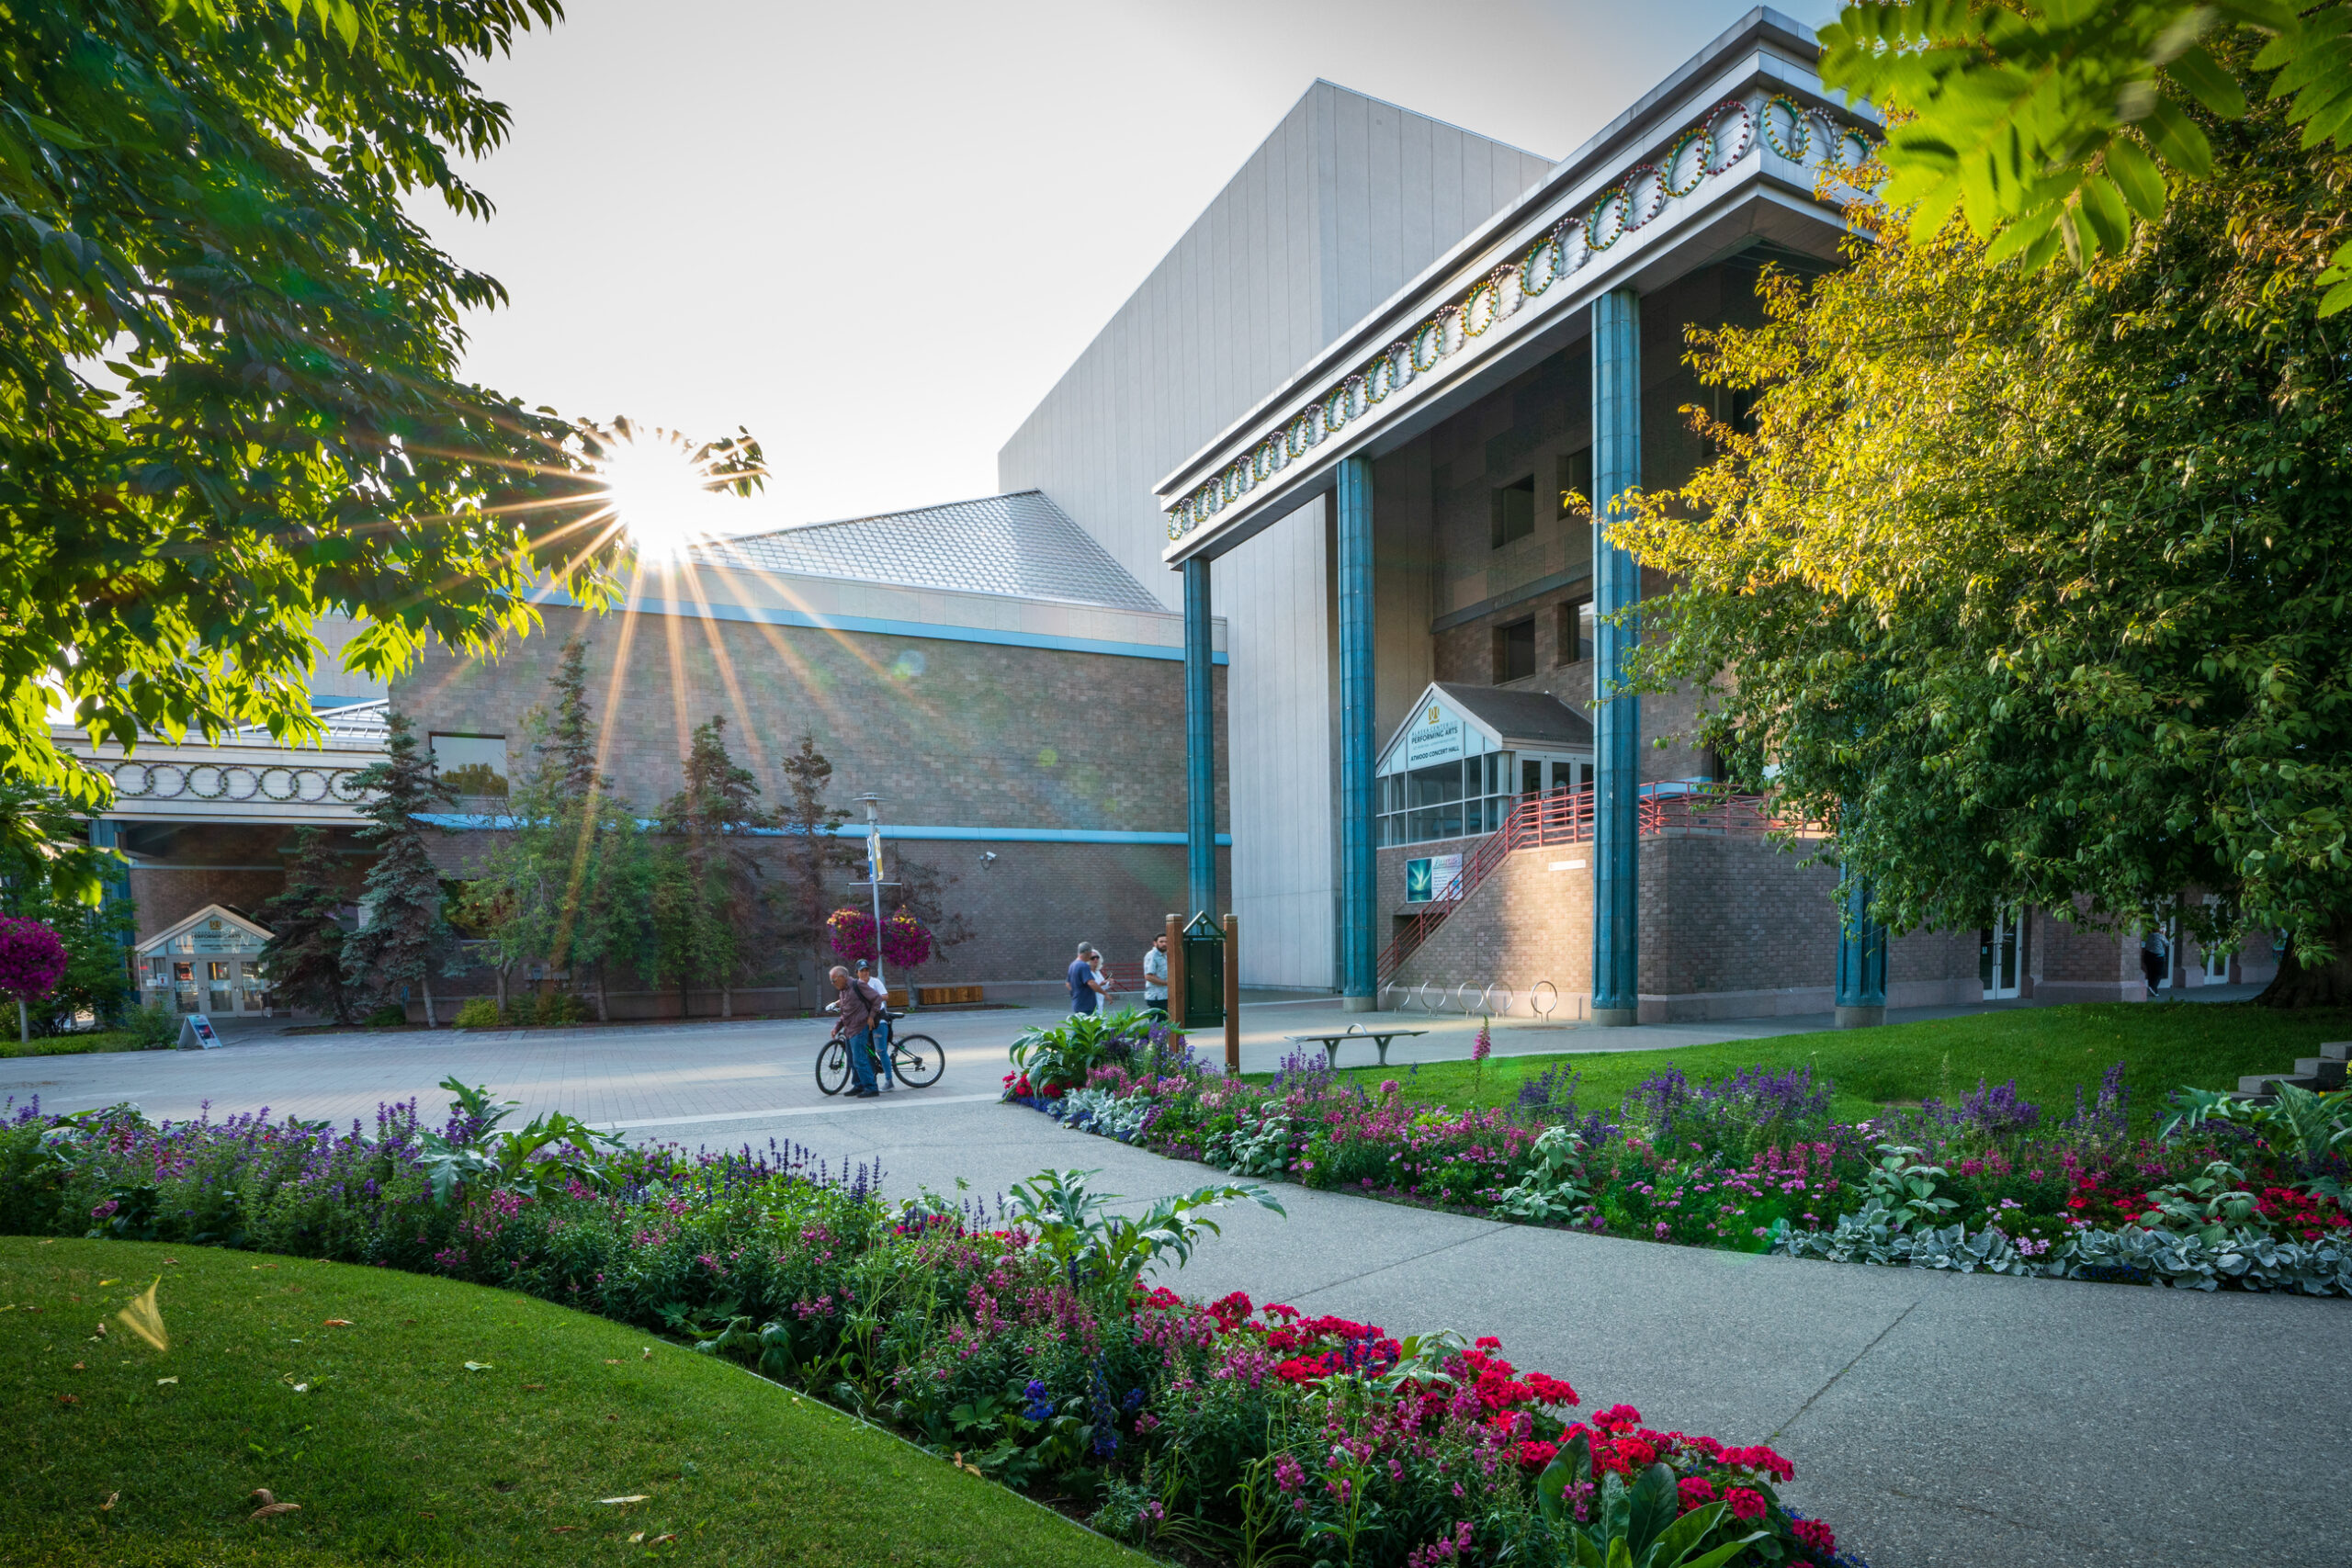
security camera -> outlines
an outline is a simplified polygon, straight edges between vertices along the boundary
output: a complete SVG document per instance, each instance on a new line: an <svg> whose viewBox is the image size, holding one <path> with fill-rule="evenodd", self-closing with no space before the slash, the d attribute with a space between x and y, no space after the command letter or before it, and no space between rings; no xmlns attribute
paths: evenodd
<svg viewBox="0 0 2352 1568"><path fill-rule="evenodd" d="M984 867L996 860L998 856L995 852L984 852L980 861Z"/></svg>

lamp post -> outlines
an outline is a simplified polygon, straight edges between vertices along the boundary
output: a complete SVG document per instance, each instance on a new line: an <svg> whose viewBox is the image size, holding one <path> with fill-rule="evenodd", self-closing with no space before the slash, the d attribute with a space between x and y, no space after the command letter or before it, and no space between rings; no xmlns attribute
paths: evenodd
<svg viewBox="0 0 2352 1568"><path fill-rule="evenodd" d="M865 794L853 798L865 807L868 828L867 837L868 875L876 942L875 976L887 997L888 987L883 965L881 933L880 887L885 885L882 878L882 844L878 821L878 807L884 797L874 794Z"/></svg>

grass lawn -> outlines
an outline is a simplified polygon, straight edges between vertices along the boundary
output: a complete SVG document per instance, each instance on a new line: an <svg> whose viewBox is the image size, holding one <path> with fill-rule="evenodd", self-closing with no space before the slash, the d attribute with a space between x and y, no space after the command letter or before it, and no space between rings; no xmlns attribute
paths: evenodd
<svg viewBox="0 0 2352 1568"><path fill-rule="evenodd" d="M1409 1100L1462 1107L1511 1102L1524 1079L1557 1067L1582 1074L1577 1098L1583 1110L1612 1111L1625 1092L1671 1065L1694 1080L1758 1065L1778 1070L1806 1064L1837 1086L1833 1113L1849 1120L1871 1115L1882 1106L1973 1092L1981 1077L1997 1085L2014 1077L2021 1096L2041 1105L2048 1119L2072 1115L2075 1085L2093 1096L2106 1069L2124 1060L2135 1128L2151 1131L2161 1120L2165 1097L2177 1086L2233 1089L2241 1074L2290 1070L2296 1056L2312 1055L2321 1041L2352 1038L2352 1011L2281 1011L2242 1004L2092 1004L2007 1010L1862 1030L1823 1032L1657 1051L1588 1053L1491 1058L1474 1096L1474 1066L1467 1059L1424 1064L1415 1072L1397 1066L1343 1069L1341 1077L1374 1088L1383 1077L1396 1078Z"/></svg>
<svg viewBox="0 0 2352 1568"><path fill-rule="evenodd" d="M102 1031L58 1035L19 1042L12 1038L0 1039L0 1058L135 1051L146 1048L133 1033L122 1031Z"/></svg>
<svg viewBox="0 0 2352 1568"><path fill-rule="evenodd" d="M727 1364L603 1320L503 1292L382 1270L185 1247L0 1237L0 1404L15 1458L0 1502L0 1560L60 1567L304 1562L608 1563L646 1553L705 1563L1107 1565L1143 1561L988 1482ZM170 1350L153 1350L113 1316L157 1276ZM255 1487L300 1510L253 1521Z"/></svg>

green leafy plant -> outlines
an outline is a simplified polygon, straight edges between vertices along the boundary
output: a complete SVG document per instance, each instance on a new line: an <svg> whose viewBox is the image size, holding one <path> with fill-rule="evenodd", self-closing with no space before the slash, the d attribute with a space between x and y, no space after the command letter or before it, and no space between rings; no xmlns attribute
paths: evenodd
<svg viewBox="0 0 2352 1568"><path fill-rule="evenodd" d="M2319 1169L2324 1161L2352 1145L2352 1089L2318 1093L2280 1080L2270 1083L2274 1098L2267 1102L2222 1092L2186 1089L2176 1091L2173 1102L2180 1108L2162 1127L2159 1140L2168 1143L2213 1121L2241 1127L2253 1134L2272 1156L2300 1168L2295 1186L2342 1203L2346 1196L2341 1183Z"/></svg>
<svg viewBox="0 0 2352 1568"><path fill-rule="evenodd" d="M1770 1532L1758 1529L1702 1549L1703 1542L1729 1515L1726 1505L1715 1501L1681 1514L1675 1472L1662 1462L1650 1465L1630 1484L1613 1472L1593 1483L1589 1440L1580 1433L1561 1448L1536 1480L1538 1510L1568 1542L1567 1561L1579 1568L1719 1568Z"/></svg>
<svg viewBox="0 0 2352 1568"><path fill-rule="evenodd" d="M1555 1124L1539 1136L1528 1151L1531 1165L1518 1183L1500 1191L1494 1203L1496 1213L1537 1224L1569 1219L1592 1201L1592 1195L1586 1186L1583 1166L1584 1143L1577 1134L1566 1125Z"/></svg>
<svg viewBox="0 0 2352 1568"><path fill-rule="evenodd" d="M500 1127L520 1102L491 1100L485 1086L468 1087L453 1076L439 1086L453 1092L452 1121L461 1131L458 1138L429 1131L421 1134L422 1161L435 1205L446 1206L461 1187L480 1190L512 1190L535 1198L574 1182L599 1190L611 1185L599 1151L623 1148L623 1140L560 1112L545 1112L517 1131Z"/></svg>
<svg viewBox="0 0 2352 1568"><path fill-rule="evenodd" d="M1091 1069L1129 1051L1148 1037L1153 1021L1138 1009L1127 1008L1113 1012L1073 1016L1054 1025L1031 1028L1016 1038L1009 1051L1013 1066L1042 1092L1048 1087L1075 1088L1083 1086Z"/></svg>
<svg viewBox="0 0 2352 1568"><path fill-rule="evenodd" d="M1883 1144L1875 1146L1879 1160L1867 1172L1867 1188L1871 1204L1883 1211L1891 1230L1901 1233L1918 1222L1937 1220L1956 1207L1955 1201L1938 1195L1938 1183L1949 1177L1945 1168L1921 1163L1922 1150L1915 1146Z"/></svg>
<svg viewBox="0 0 2352 1568"><path fill-rule="evenodd" d="M2245 1172L2228 1162L2217 1160L2208 1165L2202 1174L2185 1182L2170 1184L2149 1190L2146 1197L2166 1221L2166 1228L2193 1235L2211 1246L2227 1241L2236 1228L2259 1220L2257 1200L2254 1194L2244 1190Z"/></svg>
<svg viewBox="0 0 2352 1568"><path fill-rule="evenodd" d="M142 1005L129 1011L124 1019L125 1030L134 1037L140 1049L166 1049L175 1044L180 1030L180 1017L161 1003Z"/></svg>
<svg viewBox="0 0 2352 1568"><path fill-rule="evenodd" d="M1189 1194L1162 1197L1140 1216L1119 1214L1110 1207L1121 1195L1093 1191L1088 1181L1101 1171L1047 1169L1011 1187L1007 1215L1014 1225L1034 1235L1036 1243L1061 1265L1072 1287L1121 1299L1142 1271L1164 1257L1182 1265L1202 1234L1221 1234L1219 1225L1198 1212L1238 1201L1250 1201L1286 1217L1283 1205L1261 1187L1232 1185L1204 1187Z"/></svg>
<svg viewBox="0 0 2352 1568"><path fill-rule="evenodd" d="M499 1007L493 998L478 997L469 998L460 1006L454 1026L460 1029L492 1029L500 1027L503 1021Z"/></svg>

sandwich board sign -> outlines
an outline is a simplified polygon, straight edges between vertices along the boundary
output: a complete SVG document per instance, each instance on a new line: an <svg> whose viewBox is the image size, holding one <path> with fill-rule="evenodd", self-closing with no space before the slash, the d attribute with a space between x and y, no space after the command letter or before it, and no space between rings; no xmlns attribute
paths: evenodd
<svg viewBox="0 0 2352 1568"><path fill-rule="evenodd" d="M222 1043L208 1016L200 1012L184 1016L182 1029L178 1042L178 1048L183 1050L217 1048Z"/></svg>

